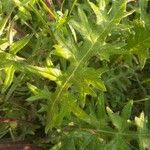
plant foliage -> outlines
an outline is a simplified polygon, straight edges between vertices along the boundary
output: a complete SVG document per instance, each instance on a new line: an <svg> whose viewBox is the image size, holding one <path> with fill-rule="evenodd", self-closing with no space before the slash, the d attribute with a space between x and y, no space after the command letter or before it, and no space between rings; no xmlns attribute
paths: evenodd
<svg viewBox="0 0 150 150"><path fill-rule="evenodd" d="M150 1L146 0L133 1L121 0L76 0L72 1L62 0L53 1L35 0L6 0L0 0L0 88L1 92L0 99L0 109L1 113L0 124L0 136L3 139L11 137L13 141L35 138L35 143L45 149L82 149L80 150L89 149L96 150L103 149L114 150L119 149L123 150L128 149L149 149L150 130L149 99L150 101L149 92L150 92L149 81L150 45L150 20L149 5Z"/></svg>

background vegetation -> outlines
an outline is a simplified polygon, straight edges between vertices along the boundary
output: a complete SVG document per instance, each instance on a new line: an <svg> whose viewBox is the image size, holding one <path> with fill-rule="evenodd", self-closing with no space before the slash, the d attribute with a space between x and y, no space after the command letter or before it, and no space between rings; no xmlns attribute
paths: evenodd
<svg viewBox="0 0 150 150"><path fill-rule="evenodd" d="M111 150L128 150L132 149L149 150L150 148L150 84L150 57L149 53L150 43L150 1L146 0L141 0L137 1L131 0L61 0L54 1L34 0L0 0L0 92L0 133L1 141L31 141L43 149L86 150L98 150L102 149Z"/></svg>

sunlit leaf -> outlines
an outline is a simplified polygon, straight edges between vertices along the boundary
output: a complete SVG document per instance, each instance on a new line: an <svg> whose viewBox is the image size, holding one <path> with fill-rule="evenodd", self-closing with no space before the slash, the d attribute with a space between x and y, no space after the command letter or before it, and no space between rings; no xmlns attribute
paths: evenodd
<svg viewBox="0 0 150 150"><path fill-rule="evenodd" d="M28 69L28 71L38 75L44 76L42 77L47 78L50 80L54 80L53 81L57 80L57 78L61 75L61 71L59 69L53 68L40 67L36 66L27 65L25 66L24 66L27 71Z"/></svg>
<svg viewBox="0 0 150 150"><path fill-rule="evenodd" d="M15 67L12 65L6 68L5 69L5 75L6 73L4 82L2 92L3 94L8 88L11 84L13 80L14 77Z"/></svg>
<svg viewBox="0 0 150 150"><path fill-rule="evenodd" d="M149 141L149 137L148 137L144 135L141 134L149 134L150 132L148 128L146 123L146 119L143 112L142 112L139 117L135 117L135 122L138 128L139 136L139 143L140 149L149 149L150 144Z"/></svg>
<svg viewBox="0 0 150 150"><path fill-rule="evenodd" d="M12 44L10 47L10 53L15 54L23 48L30 40L33 35L28 35L24 37L18 41L17 41L13 43Z"/></svg>
<svg viewBox="0 0 150 150"><path fill-rule="evenodd" d="M6 18L1 21L0 30L0 37L3 33L3 29L4 30L8 20L10 16L7 16Z"/></svg>
<svg viewBox="0 0 150 150"><path fill-rule="evenodd" d="M50 100L51 93L48 91L44 89L45 90L41 90L39 89L35 86L28 83L28 87L35 96L30 96L32 97L27 98L27 101L31 102L36 101L40 99L45 99Z"/></svg>

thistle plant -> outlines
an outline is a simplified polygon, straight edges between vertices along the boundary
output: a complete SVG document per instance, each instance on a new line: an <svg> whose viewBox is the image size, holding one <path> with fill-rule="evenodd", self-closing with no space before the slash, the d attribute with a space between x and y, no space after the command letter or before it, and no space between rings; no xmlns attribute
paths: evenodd
<svg viewBox="0 0 150 150"><path fill-rule="evenodd" d="M150 26L149 1L145 0L134 1L120 0L79 0L69 1L65 0L61 1L27 0L19 0L7 1L1 0L0 15L1 24L0 27L0 74L1 104L2 118L6 118L7 121L1 121L1 130L4 126L6 131L1 133L1 137L11 136L14 141L22 139L29 139L39 134L44 135L35 139L35 142L44 149L107 149L149 149L149 76L149 66L150 30ZM43 136L46 140L42 140ZM14 118L17 120L10 120Z"/></svg>

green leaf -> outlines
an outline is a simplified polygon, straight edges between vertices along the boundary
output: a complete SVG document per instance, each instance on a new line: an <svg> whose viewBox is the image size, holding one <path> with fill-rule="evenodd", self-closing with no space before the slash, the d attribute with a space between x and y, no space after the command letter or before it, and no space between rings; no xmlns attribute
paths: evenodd
<svg viewBox="0 0 150 150"><path fill-rule="evenodd" d="M8 89L11 84L12 83L15 71L15 67L12 65L6 68L5 69L5 75L6 73L4 83L3 85L2 92L3 93Z"/></svg>
<svg viewBox="0 0 150 150"><path fill-rule="evenodd" d="M1 122L0 127L0 138L1 138L6 135L9 131L9 125L7 124L2 124Z"/></svg>
<svg viewBox="0 0 150 150"><path fill-rule="evenodd" d="M45 67L41 67L29 65L25 65L22 67L28 71L37 75L41 75L41 76L50 80L54 81L58 80L58 76L59 78L61 74L61 71L59 69L47 67L43 68Z"/></svg>
<svg viewBox="0 0 150 150"><path fill-rule="evenodd" d="M91 125L95 127L98 127L99 125L99 123L96 118L93 117L89 115L79 107L76 103L76 98L73 96L68 92L64 93L64 95L62 95L63 106L64 104L66 105L63 110L61 107L62 113L61 110L59 114L58 110L58 106L57 108L56 106L53 113L55 114L51 114L51 112L48 108L47 113L48 113L47 115L48 119L47 117L47 122L45 130L46 134L53 126L59 125L60 122L59 121L63 119L65 115L66 115L71 112L77 117L82 120ZM51 103L48 104L51 106Z"/></svg>
<svg viewBox="0 0 150 150"><path fill-rule="evenodd" d="M98 97L97 102L97 115L101 123L100 124L102 127L105 123L106 115L105 105L105 102L104 93L101 92Z"/></svg>
<svg viewBox="0 0 150 150"><path fill-rule="evenodd" d="M75 102L70 102L72 103L68 103L69 106L73 114L79 118L80 119L88 123L94 127L98 127L99 125L99 123L94 117L90 116L78 106Z"/></svg>
<svg viewBox="0 0 150 150"><path fill-rule="evenodd" d="M101 10L105 10L106 5L108 2L108 0L96 0L99 6L100 11Z"/></svg>
<svg viewBox="0 0 150 150"><path fill-rule="evenodd" d="M150 1L146 0L139 0L140 14L141 20L143 21L144 25L145 26L149 28L150 27L150 23L149 14L147 11L148 10L149 12L149 7L148 2Z"/></svg>
<svg viewBox="0 0 150 150"><path fill-rule="evenodd" d="M88 21L88 19L85 14L81 7L78 7L78 14L80 19L80 23L74 20L70 20L70 23L78 32L79 30L80 34L82 34L84 38L89 39L87 40L92 41L96 38L95 37L94 31L93 33L90 25Z"/></svg>
<svg viewBox="0 0 150 150"><path fill-rule="evenodd" d="M68 56L68 53L71 57L73 62L73 60L76 60L76 55L78 47L74 42L74 40L71 34L70 35L70 31L66 30L68 29L66 28L65 27L63 32L59 31L59 32L55 34L55 37L58 43L59 43L58 46L63 48L63 51L66 51L64 52L66 55L66 52ZM55 48L55 45L54 46ZM56 50L57 52L57 49Z"/></svg>
<svg viewBox="0 0 150 150"><path fill-rule="evenodd" d="M116 134L116 135L111 142L106 145L105 149L110 150L117 150L115 149L124 150L130 150L130 148L124 140L122 136L121 138L121 136Z"/></svg>
<svg viewBox="0 0 150 150"><path fill-rule="evenodd" d="M126 121L130 118L133 104L133 100L130 100L124 107L121 114L121 118L122 116L125 121Z"/></svg>
<svg viewBox="0 0 150 150"><path fill-rule="evenodd" d="M90 84L102 91L106 91L105 85L104 85L103 81L99 78L100 74L99 74L98 70L96 70L89 68L84 69L86 70L83 70L83 72L80 72L84 74L82 75L85 80Z"/></svg>
<svg viewBox="0 0 150 150"><path fill-rule="evenodd" d="M64 47L64 48L60 45L54 45L55 50L51 52L53 53L52 54L62 57L66 59L69 59L72 55L70 51Z"/></svg>
<svg viewBox="0 0 150 150"><path fill-rule="evenodd" d="M19 57L15 55L8 53L4 51L0 50L0 60L1 58L0 65L4 64L2 65L9 64L10 62L13 63L17 62L21 62L25 61L25 59L21 57Z"/></svg>
<svg viewBox="0 0 150 150"><path fill-rule="evenodd" d="M76 150L75 143L73 138L71 139L69 139L69 138L65 140L63 145L62 148L62 149L69 150Z"/></svg>
<svg viewBox="0 0 150 150"><path fill-rule="evenodd" d="M68 11L67 9L63 15L61 11L56 13L60 13L57 15L60 15L60 18L59 16L57 20L58 22L56 29L56 30L60 31L58 30L62 30L61 29L67 21Z"/></svg>
<svg viewBox="0 0 150 150"><path fill-rule="evenodd" d="M114 126L120 131L122 130L123 125L123 121L121 117L118 115L120 114L114 113L113 112L108 106L106 109L109 116Z"/></svg>
<svg viewBox="0 0 150 150"><path fill-rule="evenodd" d="M128 53L124 50L124 46L127 45L123 42L116 42L118 43L113 43L109 44L107 43L103 45L102 49L98 51L98 56L100 59L101 60L105 60L110 61L110 58L114 55L119 55Z"/></svg>
<svg viewBox="0 0 150 150"><path fill-rule="evenodd" d="M51 94L48 90L44 89L45 90L41 90L35 86L29 83L28 84L27 83L28 87L35 96L32 96L26 99L27 101L31 102L36 101L40 99L43 99L50 100Z"/></svg>
<svg viewBox="0 0 150 150"><path fill-rule="evenodd" d="M99 2L99 7L97 6L92 2L91 2L88 0L88 2L93 10L94 14L95 13L97 20L97 24L101 25L100 24L102 25L105 21L106 21L104 9L105 7L105 1L103 0Z"/></svg>
<svg viewBox="0 0 150 150"><path fill-rule="evenodd" d="M10 16L9 14L8 16L1 21L0 30L0 37L3 33L3 29L4 30Z"/></svg>
<svg viewBox="0 0 150 150"><path fill-rule="evenodd" d="M60 126L61 122L62 124L63 118L71 112L70 107L68 107L68 103L71 103L72 98L73 100L75 99L67 94L69 93L64 93L63 97L62 95L62 100L63 100L60 106L56 106L53 113L55 114L51 114L51 111L49 110L49 106L51 106L51 102L48 103L47 112L47 121L45 129L46 134L49 130L50 128L51 130L53 126ZM58 107L60 111L58 113ZM51 98L53 99L53 94Z"/></svg>
<svg viewBox="0 0 150 150"><path fill-rule="evenodd" d="M26 63L25 59L17 56L13 54L7 53L3 51L0 50L0 59L1 57L0 68L1 66L3 67L4 65L9 66L11 64L13 64L16 68L17 69L22 71L34 73L34 74L39 75L45 78L49 78L47 79L51 80L55 81L59 79L57 78L61 76L61 71L59 69L50 67L41 67L30 65L27 63Z"/></svg>
<svg viewBox="0 0 150 150"><path fill-rule="evenodd" d="M84 37L83 42L78 44L78 49L75 49L75 51L72 51L77 61L73 61L70 65L68 69L65 74L62 74L61 79L60 77L61 83L57 88L53 95L53 101L48 107L48 124L50 124L54 118L54 114L59 112L58 107L61 101L62 101L63 93L67 92L75 78L78 78L78 73L80 73L80 71L85 69L86 70L88 60L93 56L96 55L98 50L101 50L100 46L103 45L104 42L109 33L113 30L115 25L118 25L124 16L125 11L126 7L126 1L124 0L118 1L120 2L112 1L117 5L113 5L113 10L115 9L116 10L110 12L108 20L106 21L106 25L98 30L94 30L92 29L94 28L89 25L88 20L83 10L79 6L78 10L78 14L80 19L80 22L74 21L72 20L69 22L74 28L73 23L75 23L79 26L78 30L83 36ZM101 79L93 74L93 76L91 75L86 77L88 82L89 80L93 86L103 91L105 91L106 90L104 85ZM71 107L76 111L75 115L79 118L85 119L86 122L91 122L91 120L81 108L76 104L72 103ZM61 37L64 36L63 39L67 39L69 35L65 31L66 35L57 33L58 39L62 39ZM60 41L64 43L63 44L67 46L67 44L62 40ZM82 83L85 83L81 81L81 86L83 86ZM49 127L50 126L47 126L47 132ZM84 73L81 75L85 77ZM87 70L87 74L89 75L88 72ZM95 29L98 29L98 25L97 28Z"/></svg>
<svg viewBox="0 0 150 150"><path fill-rule="evenodd" d="M147 128L146 119L143 112L142 112L139 117L135 117L135 122L138 128L139 137L138 135L139 139L139 146L141 150L149 149L150 145L149 140L149 136L145 136L150 134L150 130Z"/></svg>
<svg viewBox="0 0 150 150"><path fill-rule="evenodd" d="M138 56L141 68L143 68L145 64L147 59L150 58L149 50L150 46L150 30L146 28L145 28L139 23L137 24L135 24L133 31L136 34L131 34L127 40L128 45L127 43L126 49L129 51L129 55L132 54L132 55L134 54Z"/></svg>
<svg viewBox="0 0 150 150"><path fill-rule="evenodd" d="M13 43L12 44L10 47L10 53L15 54L28 44L28 43L32 37L34 35L27 35L21 39L20 40Z"/></svg>
<svg viewBox="0 0 150 150"><path fill-rule="evenodd" d="M126 7L127 1L125 0L121 0L117 1L112 1L112 8L110 9L110 13L109 13L108 17L111 21L112 19L114 24L118 24L123 17L125 16L126 12Z"/></svg>
<svg viewBox="0 0 150 150"><path fill-rule="evenodd" d="M74 80L72 81L75 86L75 90L74 88L75 91L80 91L79 96L79 102L82 107L84 107L86 102L86 95L90 95L94 97L96 97L97 96L96 91L94 91L92 87L89 87L89 83L85 81L84 82L80 76L80 78L76 77L78 78L74 78ZM82 82L82 87L81 85Z"/></svg>

